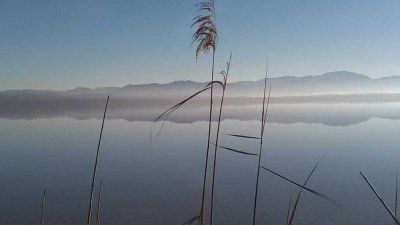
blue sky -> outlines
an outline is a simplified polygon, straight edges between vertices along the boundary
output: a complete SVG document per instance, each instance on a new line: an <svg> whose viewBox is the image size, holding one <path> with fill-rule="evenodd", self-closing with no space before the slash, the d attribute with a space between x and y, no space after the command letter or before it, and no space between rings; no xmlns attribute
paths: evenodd
<svg viewBox="0 0 400 225"><path fill-rule="evenodd" d="M197 1L187 0L147 0L143 1L125 0L71 0L67 1L41 0L1 0L0 5L0 90L33 88L31 89L69 89L79 86L91 87L106 86L123 86L130 83L165 82L176 80L188 80L205 81L209 79L210 55L201 56L196 64L194 49L189 48L193 31L190 26L196 13L194 6ZM400 1L395 0L248 0L215 0L219 33L219 43L217 51L217 70L222 70L231 50L233 54L231 81L262 79L267 54L269 58L271 76L320 74L328 71L345 70L362 73L372 77L400 75Z"/></svg>

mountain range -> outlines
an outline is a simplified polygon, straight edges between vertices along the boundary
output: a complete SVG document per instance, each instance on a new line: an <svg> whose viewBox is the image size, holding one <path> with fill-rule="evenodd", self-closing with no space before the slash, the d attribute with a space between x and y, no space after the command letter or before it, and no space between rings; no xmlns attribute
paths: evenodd
<svg viewBox="0 0 400 225"><path fill-rule="evenodd" d="M313 75L300 77L286 76L268 79L268 83L273 89L273 96L319 95L334 94L349 94L372 93L395 93L400 92L400 76L391 76L374 79L364 75L352 72L341 71L327 73L320 75ZM174 96L187 95L203 88L207 84L202 82L197 82L186 80L184 81L175 81L170 83L162 84L154 83L135 85L130 84L123 87L109 87L92 89L79 87L68 91L68 93L83 94L107 94L125 96L168 96ZM227 96L240 96L255 97L261 95L264 83L263 79L256 81L242 81L229 83L227 89Z"/></svg>
<svg viewBox="0 0 400 225"><path fill-rule="evenodd" d="M352 72L342 71L330 72L320 75L313 75L300 77L286 76L268 79L268 85L272 87L272 96L320 95L352 94L375 93L400 93L400 76L391 76L374 79L364 75ZM91 89L92 88L79 87L71 90L63 91L35 90L13 90L0 92L0 96L11 95L22 95L26 94L41 95L65 95L74 96L78 95L87 97L108 95L124 97L124 96L133 97L163 97L186 96L204 88L207 83L187 80L181 80L163 84L156 83L140 84L136 85L130 84L123 87L102 87ZM227 96L236 97L240 96L245 97L254 97L261 96L264 83L263 79L256 81L242 81L229 83L227 89Z"/></svg>
<svg viewBox="0 0 400 225"><path fill-rule="evenodd" d="M180 101L205 87L207 83L188 81L176 81L171 83L161 84L154 83L135 85L130 84L123 87L106 87L93 89L80 87L71 90L63 91L39 90L12 90L0 92L0 114L10 115L20 113L28 114L34 111L40 111L97 110L102 108L107 95L111 96L113 108L142 110L151 108L162 110ZM289 104L300 103L373 103L400 102L400 76L395 76L373 79L361 74L344 71L339 71L312 76L296 77L288 76L268 79L268 85L272 88L271 95L271 103L285 103ZM243 81L229 83L227 87L226 100L226 105L247 105L258 104L262 101L261 97L263 92L264 80L257 81ZM209 103L209 93L197 96L195 101L189 104L196 107L205 106ZM221 88L216 87L216 96L220 93ZM215 102L220 101L217 97Z"/></svg>

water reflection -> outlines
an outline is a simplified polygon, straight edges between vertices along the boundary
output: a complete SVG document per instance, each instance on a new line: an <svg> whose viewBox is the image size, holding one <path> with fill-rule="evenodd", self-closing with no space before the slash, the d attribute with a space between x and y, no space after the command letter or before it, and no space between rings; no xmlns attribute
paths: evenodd
<svg viewBox="0 0 400 225"><path fill-rule="evenodd" d="M398 163L400 140L397 136L400 132L399 105L394 104L358 105L285 105L273 104L271 108L270 122L266 131L263 165L299 182L303 181L314 164L322 155L326 155L308 186L333 198L343 207L336 207L305 192L302 197L295 223L300 225L345 224L361 225L370 224L392 224L391 219L359 175L360 170L365 172L390 205L394 205L395 169ZM179 224L198 212L201 194L202 175L208 124L203 118L208 108L197 109L188 107L180 111L166 123L162 134L153 140L151 149L149 145L149 132L153 123L146 121L138 121L154 116L147 111L110 108L110 119L106 124L100 156L98 175L104 182L102 224L137 224L170 225ZM22 119L16 120L0 119L0 224L29 224L39 221L41 194L45 187L48 191L46 223L70 225L70 217L78 224L84 223L87 207L91 174L100 124L99 120L92 117L101 117L101 111L88 113L69 112L44 116L40 119ZM221 150L219 154L218 171L216 181L216 224L242 225L251 223L254 186L257 161L251 157L246 157ZM295 187L270 174L263 173L260 182L260 201L258 217L259 224L284 224L290 195L297 192ZM239 133L253 136L258 134L260 124L257 119L260 114L258 105L244 107L230 106L226 108L222 125L222 133ZM258 144L250 140L245 141L222 135L220 144L256 153ZM154 110L154 115L159 114L158 110Z"/></svg>
<svg viewBox="0 0 400 225"><path fill-rule="evenodd" d="M269 115L269 122L274 123L317 123L332 126L345 126L359 123L367 121L372 118L379 118L395 120L400 119L400 103L383 103L381 104L271 104ZM103 106L102 102L98 102L90 106L72 107L68 107L56 106L45 108L39 106L22 108L4 108L0 109L0 118L13 119L28 119L68 117L80 120L84 120L94 118L100 118ZM152 121L168 107L166 104L144 108L133 106L129 107L111 103L110 104L108 119L123 119L129 121ZM208 108L203 105L199 106L192 104L182 107L167 120L178 123L192 123L198 121L206 121L208 118ZM260 116L260 105L251 104L247 105L231 105L224 106L223 115L223 119L231 119L244 121L259 120ZM217 111L212 119L217 120Z"/></svg>

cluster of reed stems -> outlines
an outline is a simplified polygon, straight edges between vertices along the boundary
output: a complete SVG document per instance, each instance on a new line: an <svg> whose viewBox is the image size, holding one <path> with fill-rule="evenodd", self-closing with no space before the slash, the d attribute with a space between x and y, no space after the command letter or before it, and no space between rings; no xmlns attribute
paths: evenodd
<svg viewBox="0 0 400 225"><path fill-rule="evenodd" d="M213 166L211 172L212 174L209 225L213 225L214 221L214 197L216 170L218 155L218 148L245 155L258 156L258 163L254 198L253 219L253 225L256 225L256 218L258 194L260 172L260 168L267 169L261 165L263 142L269 102L271 91L269 87L268 98L266 97L267 85L268 68L267 66L264 82L264 87L262 107L260 137L253 137L245 135L231 134L227 134L233 137L255 139L260 140L259 153L255 154L219 145L219 141L221 122L225 92L230 68L231 64L232 54L230 55L226 70L221 72L223 77L222 82L214 81L215 54L216 50L218 33L216 26L216 17L214 0L205 0L196 5L200 14L193 19L192 27L197 27L193 36L193 40L191 45L198 44L195 53L197 59L200 53L206 53L212 50L211 81L206 86L186 99L171 107L155 119L154 122L163 121L157 133L158 136L168 117L176 110L184 104L198 95L210 89L210 100L208 126L208 133L203 180L201 205L199 214L189 219L184 224L190 224L198 220L200 225L204 225L205 199L210 150L212 123L213 101L213 96L214 84L218 83L222 89L222 94L219 109L214 147ZM300 185L288 179L288 180L302 188L320 196L325 196L317 192L307 188L303 185ZM293 211L293 216L297 206L297 202Z"/></svg>
<svg viewBox="0 0 400 225"><path fill-rule="evenodd" d="M216 26L216 17L214 0L205 0L196 5L200 14L193 19L192 27L196 27L196 31L193 35L192 45L197 44L195 53L196 57L196 62L200 53L212 52L211 79L209 83L202 89L175 105L169 108L154 120L154 122L163 121L156 135L160 134L165 122L170 115L187 102L203 92L210 90L210 99L208 125L208 131L202 187L202 194L200 210L199 214L184 222L183 225L188 225L198 221L199 225L204 225L206 187L209 169L210 151L210 146L214 145L213 165L211 170L212 174L209 224L214 225L214 198L216 170L219 148L243 155L252 156L257 156L257 170L255 186L252 224L256 225L258 195L259 191L260 169L279 177L299 188L296 198L292 207L292 195L290 198L286 219L286 225L292 225L301 195L303 191L307 191L336 205L334 200L327 196L321 193L306 187L308 182L318 166L321 160L316 163L304 182L300 184L288 178L261 165L263 152L263 143L271 93L271 85L267 95L268 61L265 73L261 114L260 137L237 134L225 134L232 137L259 140L259 148L257 154L248 152L225 146L219 144L220 131L225 93L227 87L232 57L232 52L226 65L226 70L219 73L223 76L222 81L214 81L215 61L215 55L216 51L218 34ZM104 126L109 100L108 95L103 115L92 176L90 190L89 204L87 214L86 225L91 225L94 192L100 149ZM219 108L215 140L215 143L211 143L214 85L217 84L222 88L222 93ZM393 213L390 208L382 198L364 174L360 172L361 175L378 199L397 225L400 225L397 215L398 184L397 180L398 176L396 171L396 177L395 208ZM100 213L103 181L101 179L97 200L96 225L98 225ZM45 189L42 196L41 213L41 225L44 225L45 219L45 203L47 191Z"/></svg>

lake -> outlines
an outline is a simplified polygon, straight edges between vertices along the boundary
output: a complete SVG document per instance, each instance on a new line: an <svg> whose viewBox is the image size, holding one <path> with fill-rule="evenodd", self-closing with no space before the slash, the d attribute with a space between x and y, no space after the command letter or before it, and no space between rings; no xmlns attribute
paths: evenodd
<svg viewBox="0 0 400 225"><path fill-rule="evenodd" d="M322 157L322 161L307 186L334 199L339 204L335 205L308 192L302 194L294 224L302 225L339 224L393 224L393 221L358 172L363 171L388 204L394 209L396 171L400 157L400 103L386 103L382 104L272 104L264 139L262 165L302 184L315 163ZM103 179L103 195L100 219L100 224L121 225L177 225L198 214L200 206L202 182L208 127L207 108L184 108L172 116L165 124L161 134L150 141L150 133L161 126L150 121L163 110L115 109L111 105L105 125L99 161L95 197L98 191L99 179ZM91 178L101 123L101 111L85 111L81 112L43 113L24 113L17 118L0 117L0 225L33 224L40 222L42 191L47 189L45 224L84 224L88 206ZM251 224L257 164L257 158L219 149L216 176L215 199L215 225L232 224ZM299 189L286 181L265 171L261 171L257 220L258 224L284 224L291 195L295 196ZM261 108L257 105L231 106L224 109L220 133L230 133L259 136ZM256 153L259 145L258 141L242 139L221 135L220 145Z"/></svg>

